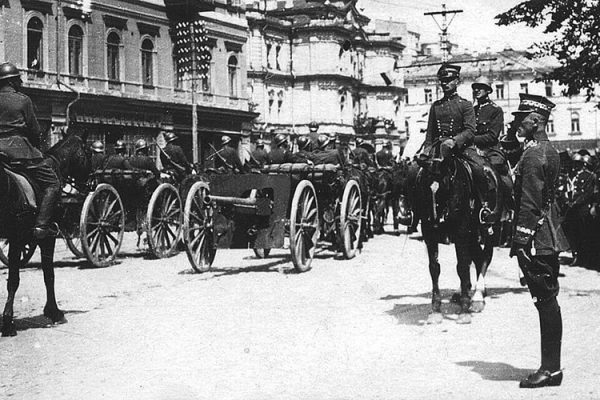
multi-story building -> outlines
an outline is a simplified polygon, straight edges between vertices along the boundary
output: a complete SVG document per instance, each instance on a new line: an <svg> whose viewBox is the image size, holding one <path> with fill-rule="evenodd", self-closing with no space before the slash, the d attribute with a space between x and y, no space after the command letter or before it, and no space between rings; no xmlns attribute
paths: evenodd
<svg viewBox="0 0 600 400"><path fill-rule="evenodd" d="M12 62L21 69L25 90L32 98L37 109L37 115L50 143L56 140L54 127L63 126L67 120L88 131L92 137L104 140L109 147L119 138L129 143L140 137L153 140L162 129L173 130L177 133L188 156L192 155L191 142L191 85L187 75L178 72L173 55L174 21L168 20L164 0L105 0L101 1L49 0L0 0L0 59ZM243 123L251 121L257 115L249 111L246 93L246 57L247 25L243 7L234 5L229 0L197 0L198 4L206 6L200 16L206 27L212 57L209 76L197 84L198 131L203 152L207 150L208 144L223 134L239 135Z"/></svg>
<svg viewBox="0 0 600 400"><path fill-rule="evenodd" d="M320 125L318 133L335 134L341 138L351 138L358 134L367 134L379 138L391 138L399 144L403 128L402 101L404 94L402 76L397 70L405 46L396 35L371 29L368 25L370 20L355 8L356 0L318 1L294 0L283 1L268 0L248 2L246 10L249 28L248 59L248 89L254 111L259 113L257 124L268 139L270 132L284 132L296 135L309 134L309 123L314 121Z"/></svg>
<svg viewBox="0 0 600 400"><path fill-rule="evenodd" d="M471 84L482 75L490 82L493 89L490 98L503 109L505 124L513 120L511 113L517 109L519 104L519 93L527 93L545 96L556 104L547 127L549 137L559 149L578 149L582 148L595 149L598 145L598 114L597 101L586 101L585 94L569 97L563 95L564 88L554 82L541 80L545 73L556 67L556 62L548 58L532 58L527 52L508 49L503 51L486 53L451 55L449 61L458 63L461 67L461 83L458 89L459 94L467 99L472 100ZM432 102L444 95L435 76L440 64L406 68L405 85L408 91L405 100L405 116L408 135L426 126L427 116ZM435 64L441 61L439 57L435 55L419 60L414 64ZM486 61L463 62L477 59Z"/></svg>

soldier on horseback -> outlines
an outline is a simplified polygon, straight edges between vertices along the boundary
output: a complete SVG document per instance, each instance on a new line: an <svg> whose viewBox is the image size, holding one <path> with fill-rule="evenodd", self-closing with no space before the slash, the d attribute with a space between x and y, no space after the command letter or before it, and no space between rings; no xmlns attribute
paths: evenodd
<svg viewBox="0 0 600 400"><path fill-rule="evenodd" d="M22 83L19 70L12 63L2 63L0 67L0 152L4 153L15 167L31 178L39 187L40 191L39 208L33 232L34 236L38 239L42 239L53 233L51 222L55 207L60 197L60 185L58 177L53 170L49 159L45 159L38 148L41 132L35 115L32 101L28 96L20 92Z"/></svg>

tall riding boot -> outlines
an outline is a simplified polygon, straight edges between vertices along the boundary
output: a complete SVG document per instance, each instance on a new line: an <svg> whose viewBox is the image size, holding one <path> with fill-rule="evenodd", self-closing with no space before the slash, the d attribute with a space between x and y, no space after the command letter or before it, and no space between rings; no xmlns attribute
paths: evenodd
<svg viewBox="0 0 600 400"><path fill-rule="evenodd" d="M542 356L541 368L548 371L553 372L560 370L561 364L562 321L561 310L556 298L554 297L549 300L541 302L537 302L536 306L538 310L540 322L541 344L541 358Z"/></svg>

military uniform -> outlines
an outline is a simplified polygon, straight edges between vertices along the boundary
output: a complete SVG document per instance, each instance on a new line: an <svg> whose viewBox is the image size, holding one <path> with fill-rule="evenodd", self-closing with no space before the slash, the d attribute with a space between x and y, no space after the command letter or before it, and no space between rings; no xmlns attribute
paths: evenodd
<svg viewBox="0 0 600 400"><path fill-rule="evenodd" d="M344 155L342 149L326 149L324 150L316 150L312 153L311 158L314 164L335 164L343 166L345 165L345 161Z"/></svg>
<svg viewBox="0 0 600 400"><path fill-rule="evenodd" d="M372 167L373 165L373 161L371 157L371 156L367 150L361 147L357 147L352 151L353 163L356 164L360 165L364 164L367 167Z"/></svg>
<svg viewBox="0 0 600 400"><path fill-rule="evenodd" d="M163 168L174 173L177 180L182 180L185 176L191 172L191 168L186 156L180 146L169 142L160 153L160 158Z"/></svg>
<svg viewBox="0 0 600 400"><path fill-rule="evenodd" d="M589 243L591 238L589 234L592 230L590 208L596 194L596 175L585 168L581 168L570 181L568 185L571 189L564 222L563 227L573 254L577 257L577 261L584 265L594 261L589 258L591 251Z"/></svg>
<svg viewBox="0 0 600 400"><path fill-rule="evenodd" d="M268 158L269 164L278 164L287 163L291 161L291 153L286 149L282 147L278 147L270 152L268 155Z"/></svg>
<svg viewBox="0 0 600 400"><path fill-rule="evenodd" d="M31 178L40 187L39 200L39 210L36 221L36 228L45 228L49 226L53 215L54 209L60 198L60 185L58 177L54 171L50 160L44 160L41 152L35 146L39 146L40 136L40 128L35 115L32 101L27 95L18 92L10 85L0 87L0 151L6 154L11 161L22 161L19 170Z"/></svg>
<svg viewBox="0 0 600 400"><path fill-rule="evenodd" d="M237 154L236 150L229 146L224 146L219 152L215 159L215 166L218 168L224 168L230 170L234 170L241 171L243 167L241 163Z"/></svg>
<svg viewBox="0 0 600 400"><path fill-rule="evenodd" d="M255 164L259 167L261 167L268 163L268 154L265 149L261 147L257 147L252 153L252 159Z"/></svg>
<svg viewBox="0 0 600 400"><path fill-rule="evenodd" d="M91 157L91 170L94 171L105 169L105 163L107 158L105 154L101 153L93 153Z"/></svg>
<svg viewBox="0 0 600 400"><path fill-rule="evenodd" d="M394 163L393 156L392 152L388 149L384 148L379 151L375 154L376 159L379 167L388 167L393 166Z"/></svg>
<svg viewBox="0 0 600 400"><path fill-rule="evenodd" d="M499 173L503 174L507 173L506 169L505 158L499 146L499 137L503 130L504 122L503 113L502 109L493 102L489 100L482 104L475 104L474 109L476 124L476 131L473 140L474 145L486 156L492 165L496 168Z"/></svg>
<svg viewBox="0 0 600 400"><path fill-rule="evenodd" d="M290 155L290 162L295 163L303 163L312 162L312 152L305 150L300 150Z"/></svg>
<svg viewBox="0 0 600 400"><path fill-rule="evenodd" d="M475 116L473 107L471 102L461 97L456 92L449 96L445 96L441 99L434 102L430 110L426 136L425 141L425 152L431 155L434 150L432 147L436 141L443 140L450 138L454 139L459 150L461 150L466 146L470 145L473 141L475 129Z"/></svg>
<svg viewBox="0 0 600 400"><path fill-rule="evenodd" d="M120 154L114 154L109 156L108 156L105 163L105 169L119 169L123 170L128 169L132 169L132 168L125 156Z"/></svg>
<svg viewBox="0 0 600 400"><path fill-rule="evenodd" d="M160 179L160 173L157 168L154 160L148 155L137 154L129 158L128 162L130 166L134 169L145 170L151 171L154 175L156 179Z"/></svg>

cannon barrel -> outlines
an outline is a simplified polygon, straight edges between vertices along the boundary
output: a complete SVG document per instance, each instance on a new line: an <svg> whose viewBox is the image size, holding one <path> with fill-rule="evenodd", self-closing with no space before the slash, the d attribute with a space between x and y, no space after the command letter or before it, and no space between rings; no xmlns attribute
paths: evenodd
<svg viewBox="0 0 600 400"><path fill-rule="evenodd" d="M240 205L249 206L255 206L257 203L257 190L253 189L248 197L240 197L224 196L214 195L210 194L205 197L205 202L209 203L214 201L214 202L222 204Z"/></svg>

